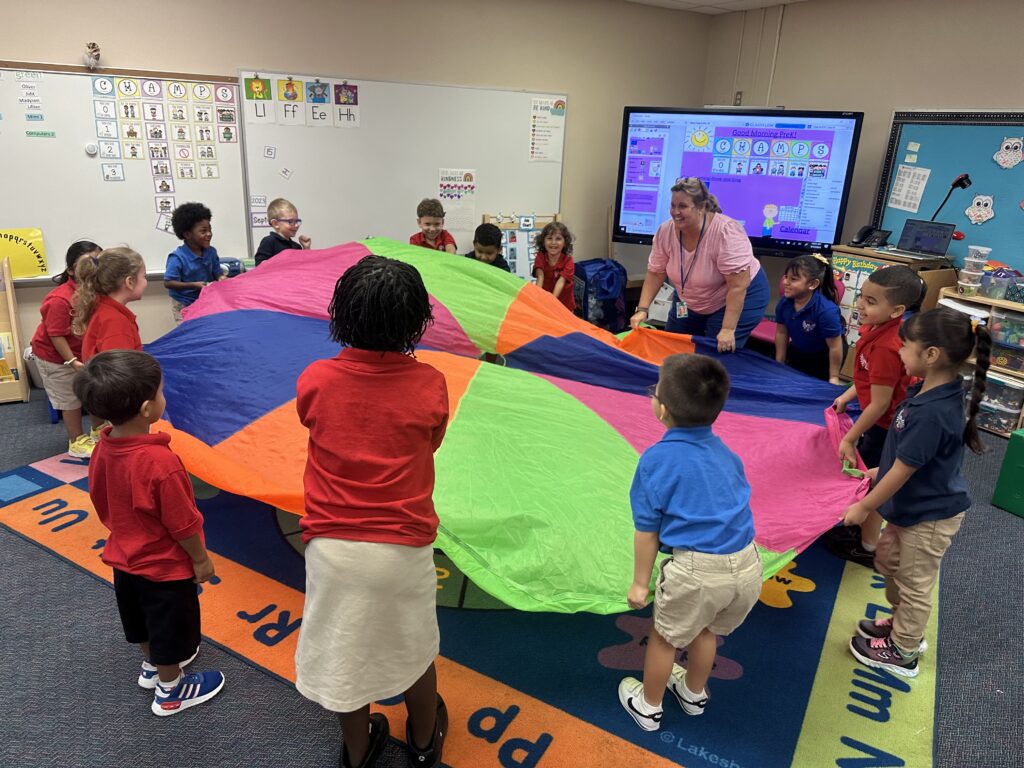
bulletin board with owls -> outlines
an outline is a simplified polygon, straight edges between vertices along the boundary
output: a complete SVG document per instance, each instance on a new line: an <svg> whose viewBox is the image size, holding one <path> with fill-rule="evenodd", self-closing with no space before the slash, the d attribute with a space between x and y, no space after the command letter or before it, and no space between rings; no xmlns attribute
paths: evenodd
<svg viewBox="0 0 1024 768"><path fill-rule="evenodd" d="M967 189L955 188L935 220L955 224L956 228L948 253L957 266L962 266L969 244L992 248L990 260L1024 271L1024 112L937 112L908 111L895 112L873 216L874 226L894 232L892 240L897 239L907 218L929 220L950 191L953 180L967 173L972 183Z"/></svg>
<svg viewBox="0 0 1024 768"><path fill-rule="evenodd" d="M67 245L79 239L90 239L106 247L125 244L141 253L149 271L162 273L168 254L180 245L171 228L171 213L178 204L193 201L205 203L213 212L214 242L222 256L248 256L239 129L237 83L234 79L83 67L72 68L0 62L0 157L4 158L4 183L0 185L0 208L4 227L41 229L51 275L62 270Z"/></svg>

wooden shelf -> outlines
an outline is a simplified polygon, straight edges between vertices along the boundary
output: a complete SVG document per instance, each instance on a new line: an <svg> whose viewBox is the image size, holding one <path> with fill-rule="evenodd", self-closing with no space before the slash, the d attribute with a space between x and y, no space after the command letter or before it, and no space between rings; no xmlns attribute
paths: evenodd
<svg viewBox="0 0 1024 768"><path fill-rule="evenodd" d="M971 303L989 307L1009 310L1024 313L1024 304L979 296L961 296L955 288L943 288L940 294L940 298L949 298L966 303ZM990 365L989 372L999 374L1020 381L1024 381L1024 371L1012 370L996 365ZM992 429L979 425L979 429L1006 438L1010 437L1011 432ZM1024 412L1023 410L1014 429L1020 429L1024 424ZM976 363L975 358L971 357L965 362L972 366Z"/></svg>
<svg viewBox="0 0 1024 768"><path fill-rule="evenodd" d="M972 303L1024 313L1024 304L998 299L994 299L981 296L961 296L955 288L943 288L940 293L940 298L950 298L968 303Z"/></svg>

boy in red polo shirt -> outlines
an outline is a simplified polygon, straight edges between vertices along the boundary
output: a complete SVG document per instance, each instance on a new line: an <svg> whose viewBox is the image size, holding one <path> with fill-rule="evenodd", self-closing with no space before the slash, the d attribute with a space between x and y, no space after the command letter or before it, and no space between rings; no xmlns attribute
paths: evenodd
<svg viewBox="0 0 1024 768"><path fill-rule="evenodd" d="M101 522L110 531L101 557L112 568L116 599L127 642L140 644L143 656L138 685L155 692L150 711L159 716L169 716L217 696L224 684L224 675L216 671L183 674L181 670L195 658L200 641L200 611L196 584L212 579L215 569L204 546L202 517L195 504L191 484L183 465L169 447L170 437L162 433L150 434L149 427L162 416L165 405L160 364L148 354L132 350L101 352L88 362L73 382L75 393L91 413L110 422L94 452L89 467L89 494Z"/></svg>
<svg viewBox="0 0 1024 768"><path fill-rule="evenodd" d="M420 231L409 238L410 244L453 254L457 252L456 242L451 233L444 229L444 221L445 213L441 202L436 199L423 199L417 207L417 221Z"/></svg>
<svg viewBox="0 0 1024 768"><path fill-rule="evenodd" d="M80 259L76 268L78 286L74 295L74 321L72 327L75 333L82 335L82 358L86 362L97 353L114 349L126 349L143 350L135 315L125 305L142 297L147 285L144 261L138 253L126 246L104 250L99 255Z"/></svg>
<svg viewBox="0 0 1024 768"><path fill-rule="evenodd" d="M378 256L366 256L339 278L330 307L332 339L345 346L335 358L313 362L298 378L296 408L300 420L309 431L308 456L304 477L306 515L302 519L307 579L303 619L295 657L296 687L302 695L338 714L344 737L339 764L344 768L373 766L389 737L389 724L383 713L370 713L370 703L402 694L408 713L406 736L412 766L439 767L449 717L437 689L434 662L439 650L433 546L439 521L433 505L434 455L444 437L449 413L447 387L443 374L414 357L414 349L432 318L430 300L419 273L411 265Z"/></svg>
<svg viewBox="0 0 1024 768"><path fill-rule="evenodd" d="M919 309L927 290L926 283L912 270L902 264L876 269L862 286L857 299L857 307L861 324L859 338L855 347L854 384L834 401L833 407L841 414L856 396L862 412L839 444L839 457L856 467L857 452L868 468L879 467L882 449L896 407L904 400L909 378L899 354L903 344L899 336L899 327L906 311ZM873 568L875 551L881 530L882 518L874 511L858 528L837 528L827 534L826 543L836 556Z"/></svg>

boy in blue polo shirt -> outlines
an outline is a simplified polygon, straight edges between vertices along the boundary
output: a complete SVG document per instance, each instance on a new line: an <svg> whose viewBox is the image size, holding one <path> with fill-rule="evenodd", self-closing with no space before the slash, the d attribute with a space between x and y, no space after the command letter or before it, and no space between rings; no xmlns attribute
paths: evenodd
<svg viewBox="0 0 1024 768"><path fill-rule="evenodd" d="M172 217L172 227L176 236L184 243L168 256L165 270L164 283L171 299L172 314L176 323L181 323L181 310L198 299L201 290L209 283L225 279L216 249L209 245L212 239L211 210L200 203L185 203L174 210Z"/></svg>
<svg viewBox="0 0 1024 768"><path fill-rule="evenodd" d="M641 609L648 603L652 570L660 547L673 554L662 562L654 598L653 624L646 649L643 682L627 676L618 687L619 701L642 729L653 732L661 726L664 689L671 691L686 714L701 715L708 701L706 685L715 661L718 635L727 635L739 627L757 601L762 587L762 566L756 549L748 483L740 460L710 429L723 407L729 391L729 375L718 360L695 354L678 354L664 359L658 382L651 393L653 413L668 429L662 439L641 456L630 493L634 522L634 578L626 599L632 609ZM688 648L687 669L674 663L677 649Z"/></svg>

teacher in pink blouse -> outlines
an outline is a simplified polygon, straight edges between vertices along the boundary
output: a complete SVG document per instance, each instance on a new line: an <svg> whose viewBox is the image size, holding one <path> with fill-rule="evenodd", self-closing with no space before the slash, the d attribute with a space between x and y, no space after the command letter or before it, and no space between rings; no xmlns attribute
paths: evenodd
<svg viewBox="0 0 1024 768"><path fill-rule="evenodd" d="M667 277L676 290L666 325L666 331L715 338L720 352L732 352L742 347L763 317L770 298L770 288L765 274L753 253L750 241L739 222L723 214L717 200L698 177L680 178L671 189L670 219L662 224L656 232L638 307L630 322L634 329L647 319L650 304Z"/></svg>

